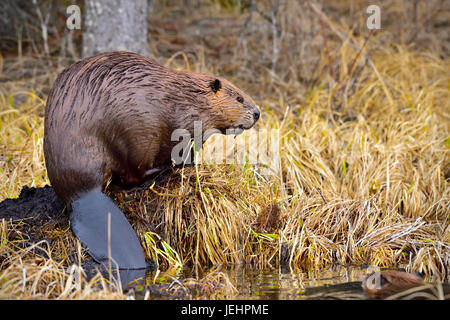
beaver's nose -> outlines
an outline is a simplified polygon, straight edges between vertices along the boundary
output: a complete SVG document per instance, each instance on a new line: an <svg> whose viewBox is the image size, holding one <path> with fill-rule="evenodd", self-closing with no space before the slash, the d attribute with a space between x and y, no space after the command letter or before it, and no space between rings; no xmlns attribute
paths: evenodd
<svg viewBox="0 0 450 320"><path fill-rule="evenodd" d="M253 115L254 117L254 121L256 122L260 117L260 111L257 109L256 108Z"/></svg>

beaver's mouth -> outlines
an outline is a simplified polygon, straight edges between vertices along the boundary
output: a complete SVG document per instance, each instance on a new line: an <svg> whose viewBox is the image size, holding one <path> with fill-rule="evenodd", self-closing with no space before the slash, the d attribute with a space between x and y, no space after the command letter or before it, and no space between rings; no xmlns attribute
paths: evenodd
<svg viewBox="0 0 450 320"><path fill-rule="evenodd" d="M239 126L234 126L226 128L221 128L220 130L222 134L229 135L234 135L236 136L242 134L244 130L248 129L250 128L246 128L242 125L237 125Z"/></svg>
<svg viewBox="0 0 450 320"><path fill-rule="evenodd" d="M244 130L248 130L250 129L256 124L257 120L254 121L254 122L249 125L239 124L233 125L229 127L222 128L218 129L220 130L222 134L229 135L234 135L236 136L242 134Z"/></svg>

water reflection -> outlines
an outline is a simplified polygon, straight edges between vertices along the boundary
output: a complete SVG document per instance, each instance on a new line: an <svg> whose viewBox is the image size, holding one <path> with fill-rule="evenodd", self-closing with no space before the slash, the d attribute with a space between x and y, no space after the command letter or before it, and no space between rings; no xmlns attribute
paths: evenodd
<svg viewBox="0 0 450 320"><path fill-rule="evenodd" d="M244 265L242 266L217 266L202 270L191 268L185 268L156 274L156 270L147 270L145 274L137 283L150 289L152 299L164 299L171 298L164 294L158 295L159 289L155 290L155 278L159 278L159 282L169 284L176 279L203 279L214 273L224 273L235 289L232 296L215 296L219 299L268 299L272 300L313 299L330 299L337 298L342 299L349 298L364 299L361 282L367 272L367 268L335 266L325 270L305 272L295 271L288 268L260 268ZM143 296L146 290L140 290ZM133 285L123 286L129 288Z"/></svg>
<svg viewBox="0 0 450 320"><path fill-rule="evenodd" d="M115 280L120 279L121 286L125 292L132 292L134 299L191 299L195 298L206 299L239 299L246 300L251 299L274 300L333 299L367 299L362 287L362 281L367 274L373 272L374 268L347 266L332 266L328 269L304 271L290 269L285 267L273 268L259 268L247 265L239 266L216 266L209 268L190 268L186 267L163 271L153 269L133 270L121 270L117 273L105 270L101 272L106 279L112 274ZM221 281L217 282L210 275L220 275ZM228 285L233 290L217 290Z"/></svg>
<svg viewBox="0 0 450 320"><path fill-rule="evenodd" d="M361 268L336 266L326 270L305 272L298 271L294 271L288 268L268 268L260 269L245 266L240 268L229 268L226 271L232 282L236 284L238 292L236 299L280 299L284 300L299 299L307 299L313 296L317 296L322 294L331 293L334 285L341 285L340 291L350 291L355 294L360 294L363 299L362 293L361 282L365 275L365 270ZM314 287L316 290L309 290Z"/></svg>

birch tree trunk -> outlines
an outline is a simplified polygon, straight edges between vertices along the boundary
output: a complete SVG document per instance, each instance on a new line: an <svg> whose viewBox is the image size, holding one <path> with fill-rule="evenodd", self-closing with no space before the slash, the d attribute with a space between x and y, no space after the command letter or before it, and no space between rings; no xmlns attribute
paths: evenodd
<svg viewBox="0 0 450 320"><path fill-rule="evenodd" d="M130 51L149 56L148 42L147 38L148 34L147 27L147 0L87 0L85 3L85 13L83 21L83 40L82 57L88 57L102 52L111 51Z"/></svg>

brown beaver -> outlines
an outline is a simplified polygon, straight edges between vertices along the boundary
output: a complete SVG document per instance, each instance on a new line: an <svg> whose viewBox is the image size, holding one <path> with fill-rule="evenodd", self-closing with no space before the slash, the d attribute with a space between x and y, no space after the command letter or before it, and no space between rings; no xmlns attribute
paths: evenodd
<svg viewBox="0 0 450 320"><path fill-rule="evenodd" d="M408 273L403 271L397 270L382 270L384 271L376 272L365 277L363 281L363 288L365 292L369 297L374 298L382 298L390 296L396 293L404 291L411 288L419 286L424 285L423 279L418 274L412 273Z"/></svg>
<svg viewBox="0 0 450 320"><path fill-rule="evenodd" d="M193 137L195 121L201 121L203 132L215 128L224 134L228 128L250 129L261 115L251 98L227 80L210 75L173 70L159 64L149 58L128 52L110 52L87 58L67 67L57 78L48 96L45 112L44 153L49 179L56 193L71 209L71 226L74 233L89 250L90 255L98 262L114 261L121 268L142 268L146 266L145 259L137 237L121 211L102 191L109 180L115 181L122 188L137 186L148 180L152 173L172 163L171 151L177 142L171 140L172 131L185 128Z"/></svg>

